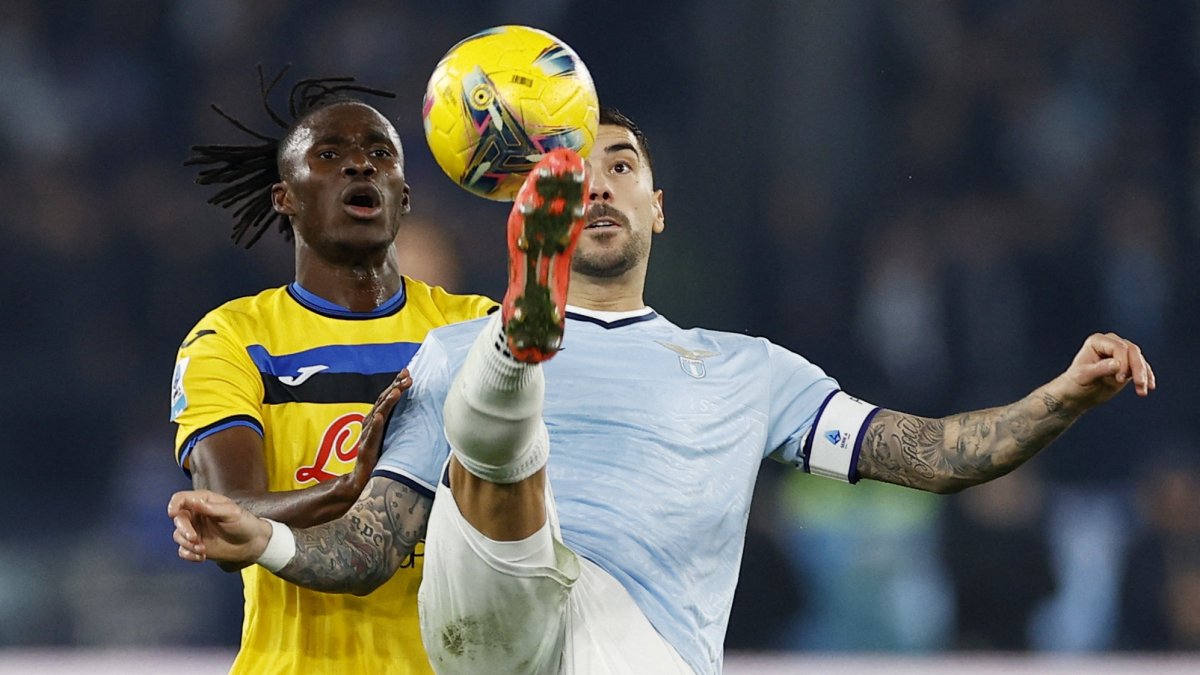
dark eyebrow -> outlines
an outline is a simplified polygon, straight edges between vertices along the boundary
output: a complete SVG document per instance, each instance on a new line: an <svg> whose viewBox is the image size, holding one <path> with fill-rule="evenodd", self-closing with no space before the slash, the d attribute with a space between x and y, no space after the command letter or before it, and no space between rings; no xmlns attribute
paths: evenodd
<svg viewBox="0 0 1200 675"><path fill-rule="evenodd" d="M389 135L379 131L368 133L367 140L372 143L383 143L392 144L392 139Z"/></svg>
<svg viewBox="0 0 1200 675"><path fill-rule="evenodd" d="M320 138L314 141L313 145L342 145L349 144L351 141L348 137L336 134L331 134ZM368 133L365 139L369 144L380 143L391 144L393 139L387 134L377 131Z"/></svg>
<svg viewBox="0 0 1200 675"><path fill-rule="evenodd" d="M637 149L633 144L626 142L620 142L607 146L605 149L605 153L614 153L623 150L631 150L640 157L640 154Z"/></svg>
<svg viewBox="0 0 1200 675"><path fill-rule="evenodd" d="M315 140L312 146L325 145L344 145L347 141L346 137L339 135L327 135Z"/></svg>

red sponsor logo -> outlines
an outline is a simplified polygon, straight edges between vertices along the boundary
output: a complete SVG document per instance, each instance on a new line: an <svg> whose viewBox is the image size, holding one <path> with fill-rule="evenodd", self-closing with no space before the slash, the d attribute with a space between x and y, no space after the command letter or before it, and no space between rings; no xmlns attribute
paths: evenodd
<svg viewBox="0 0 1200 675"><path fill-rule="evenodd" d="M366 416L362 413L352 412L343 415L333 420L323 433L314 462L311 466L303 466L296 471L295 477L298 482L325 481L338 476L325 470L332 456L343 462L353 461L358 455L357 442Z"/></svg>

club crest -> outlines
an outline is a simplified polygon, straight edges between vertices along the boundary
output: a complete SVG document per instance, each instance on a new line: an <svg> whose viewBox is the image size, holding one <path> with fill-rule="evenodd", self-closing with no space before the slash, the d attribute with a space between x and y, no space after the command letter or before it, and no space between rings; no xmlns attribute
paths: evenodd
<svg viewBox="0 0 1200 675"><path fill-rule="evenodd" d="M690 350L684 347L663 341L656 342L679 355L679 361L681 369L690 376L696 379L704 378L706 374L706 367L704 359L719 355L720 353L706 350Z"/></svg>

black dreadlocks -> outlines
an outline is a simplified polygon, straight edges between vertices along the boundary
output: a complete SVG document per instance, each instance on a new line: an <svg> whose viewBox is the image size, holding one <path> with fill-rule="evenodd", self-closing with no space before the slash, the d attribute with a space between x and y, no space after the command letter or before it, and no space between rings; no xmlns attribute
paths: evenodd
<svg viewBox="0 0 1200 675"><path fill-rule="evenodd" d="M270 93L291 66L285 66L267 83L260 63L257 68L263 106L271 120L285 131L278 139L256 132L224 111L215 103L210 106L214 111L237 128L262 142L256 145L196 145L191 147L192 154L183 165L214 165L200 171L195 181L202 185L228 185L209 199L208 203L225 208L236 207L232 214L236 220L231 237L237 245L249 233L253 233L244 245L247 249L254 245L273 222L279 221L279 231L291 242L293 235L290 221L274 211L271 196L272 185L281 181L278 162L279 149L295 128L313 112L333 104L357 100L344 92L357 92L395 99L395 93L356 84L354 77L308 78L296 82L290 90L288 110L293 122L287 123L271 106L268 99Z"/></svg>

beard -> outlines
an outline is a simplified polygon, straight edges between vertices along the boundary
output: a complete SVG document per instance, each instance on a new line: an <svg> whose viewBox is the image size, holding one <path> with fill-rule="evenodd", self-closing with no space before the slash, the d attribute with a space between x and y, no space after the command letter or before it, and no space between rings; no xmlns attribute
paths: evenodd
<svg viewBox="0 0 1200 675"><path fill-rule="evenodd" d="M572 271L582 275L597 278L614 278L622 275L639 265L648 255L649 243L648 238L632 235L619 250L590 253L577 249L572 261Z"/></svg>
<svg viewBox="0 0 1200 675"><path fill-rule="evenodd" d="M581 247L577 249L572 260L572 272L595 278L616 278L634 268L648 255L649 243L649 236L639 236L631 227L630 221L623 213L605 204L596 204L588 211L588 217L591 222L599 218L609 218L620 224L630 236L619 249L590 253L585 253Z"/></svg>

